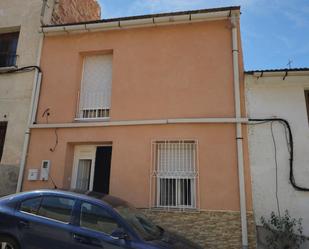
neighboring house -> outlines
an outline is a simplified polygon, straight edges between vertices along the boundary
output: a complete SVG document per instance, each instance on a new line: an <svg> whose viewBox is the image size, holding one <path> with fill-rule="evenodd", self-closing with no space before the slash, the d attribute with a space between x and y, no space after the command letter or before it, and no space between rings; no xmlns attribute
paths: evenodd
<svg viewBox="0 0 309 249"><path fill-rule="evenodd" d="M56 5L54 0L1 0L0 3L0 164L0 196L15 192L19 167L21 160L22 151L30 110L32 92L33 86L38 74L38 59L40 56L41 43L43 35L39 33L39 29L42 23L48 24L55 23L60 23L67 20L94 20L100 18L100 9L98 4L93 0L90 1L98 6L85 4L89 1L79 0L81 4L72 6L67 3L70 1L59 1ZM80 8L90 6L85 17L81 16ZM65 18L61 18L65 13ZM63 9L68 11L64 13Z"/></svg>
<svg viewBox="0 0 309 249"><path fill-rule="evenodd" d="M246 72L245 78L247 110L250 118L257 118L261 119L270 118L279 118L287 120L291 128L293 139L293 154L294 158L292 168L292 172L294 176L293 186L290 180L291 169L290 164L290 146L286 145L289 140L287 127L281 122L270 122L249 126L249 145L251 172L253 185L253 195L254 211L257 225L261 225L260 221L261 215L268 218L273 210L278 215L278 203L281 215L287 209L294 218L303 218L304 235L309 236L309 215L308 211L309 201L309 153L308 155L309 141L308 127L309 119L309 68L301 69L282 69ZM261 228L258 229L259 242L262 243L263 235ZM296 187L308 188L304 192ZM308 248L308 243L305 248Z"/></svg>
<svg viewBox="0 0 309 249"><path fill-rule="evenodd" d="M122 18L65 25L44 26L41 31L45 34L41 64L43 78L35 122L31 127L31 138L23 178L22 190L57 187L96 191L121 197L131 202L163 225L183 233L210 248L247 248L249 236L250 248L255 248L255 228L252 212L250 176L248 158L246 129L241 124L241 115L245 116L242 54L238 19L240 14L240 7L222 8Z"/></svg>

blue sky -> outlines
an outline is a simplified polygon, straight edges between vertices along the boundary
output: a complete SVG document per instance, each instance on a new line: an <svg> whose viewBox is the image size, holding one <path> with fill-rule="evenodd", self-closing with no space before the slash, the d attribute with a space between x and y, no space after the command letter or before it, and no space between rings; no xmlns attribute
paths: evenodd
<svg viewBox="0 0 309 249"><path fill-rule="evenodd" d="M309 67L309 0L99 0L102 10L102 18L107 18L166 12L228 6L235 5L240 5L242 13L241 18L242 41L243 45L245 66L245 70L258 69L286 68L290 59L292 62L292 67Z"/></svg>

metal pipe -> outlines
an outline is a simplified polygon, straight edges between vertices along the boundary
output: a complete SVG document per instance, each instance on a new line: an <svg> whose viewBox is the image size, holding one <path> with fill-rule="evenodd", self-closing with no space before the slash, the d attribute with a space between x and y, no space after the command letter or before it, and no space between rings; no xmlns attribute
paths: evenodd
<svg viewBox="0 0 309 249"><path fill-rule="evenodd" d="M21 191L22 187L23 178L26 161L29 143L31 130L30 129L31 126L35 120L36 114L39 95L42 77L42 73L37 69L35 75L33 85L32 93L29 112L28 117L27 128L26 128L24 140L22 152L18 178L16 191L17 193ZM36 65L39 66L43 41L43 35L40 35L40 39L39 43L37 60Z"/></svg>
<svg viewBox="0 0 309 249"><path fill-rule="evenodd" d="M242 249L248 249L248 233L247 229L246 204L245 182L244 175L244 167L243 148L242 125L241 123L236 123L236 135L237 149L238 171L239 183L240 205L241 224L242 236ZM238 22L239 14L233 13L231 17L232 31L232 44L233 60L234 82L234 87L235 109L235 117L236 119L241 117L240 90L239 71L239 63L238 32Z"/></svg>
<svg viewBox="0 0 309 249"><path fill-rule="evenodd" d="M98 122L86 122L70 123L48 124L33 124L29 127L32 129L44 129L65 128L73 128L94 127L98 127L121 126L128 126L149 125L153 125L176 124L226 124L245 123L249 122L247 118L189 118L180 118L178 119L171 119L149 120L140 120L120 121Z"/></svg>
<svg viewBox="0 0 309 249"><path fill-rule="evenodd" d="M21 160L20 164L19 173L17 184L17 188L16 191L17 193L21 191L22 184L24 171L26 159L28 148L29 141L30 137L30 127L33 114L33 106L36 93L36 87L39 77L40 72L36 71L33 86L32 95L31 99L30 108L28 116L28 120L27 127L25 133L24 141L23 146Z"/></svg>

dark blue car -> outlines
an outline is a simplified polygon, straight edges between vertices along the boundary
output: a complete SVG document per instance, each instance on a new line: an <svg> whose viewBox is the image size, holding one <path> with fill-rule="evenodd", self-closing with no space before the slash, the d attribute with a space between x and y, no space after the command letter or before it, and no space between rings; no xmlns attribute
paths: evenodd
<svg viewBox="0 0 309 249"><path fill-rule="evenodd" d="M97 249L101 248L108 249L116 249L120 248L135 249L200 249L200 247L180 236L169 232L154 224L127 202L115 197L91 192L85 193L81 193L53 190L42 190L23 193L6 197L0 199L0 249Z"/></svg>

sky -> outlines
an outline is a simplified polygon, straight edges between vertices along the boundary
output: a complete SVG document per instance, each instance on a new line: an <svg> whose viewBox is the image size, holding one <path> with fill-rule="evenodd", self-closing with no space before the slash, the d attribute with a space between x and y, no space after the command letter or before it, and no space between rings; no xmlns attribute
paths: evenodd
<svg viewBox="0 0 309 249"><path fill-rule="evenodd" d="M241 5L241 30L243 50L244 56L245 70L272 69L285 68L289 67L289 61L292 68L309 67L309 0L98 0L101 6L103 19L109 18L159 13L219 7Z"/></svg>

